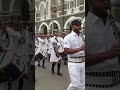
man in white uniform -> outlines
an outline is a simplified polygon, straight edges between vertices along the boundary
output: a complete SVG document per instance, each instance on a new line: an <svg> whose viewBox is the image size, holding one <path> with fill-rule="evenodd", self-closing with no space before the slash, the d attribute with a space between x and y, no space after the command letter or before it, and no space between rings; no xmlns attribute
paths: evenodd
<svg viewBox="0 0 120 90"><path fill-rule="evenodd" d="M3 46L4 44L4 40L3 35L4 37L3 33L2 28L2 23L1 22L3 21L0 21L0 62L2 60L4 48ZM0 90L8 90L8 81L0 83Z"/></svg>
<svg viewBox="0 0 120 90"><path fill-rule="evenodd" d="M29 66L32 59L33 58L34 52L35 51L34 48L35 48L34 45L35 42L34 41L33 23L29 21L27 24L29 25L26 27L27 29L25 30L25 39L26 39L25 45L26 45L26 50L28 55L29 55ZM27 27L28 27L28 28Z"/></svg>
<svg viewBox="0 0 120 90"><path fill-rule="evenodd" d="M52 74L55 74L54 69L54 68L57 62L57 69L58 67L57 71L57 75L63 76L61 72L60 74L61 61L60 63L61 57L62 56L58 55L58 53L57 49L55 51L55 48L60 48L59 47L61 42L61 38L58 37L58 31L54 31L54 37L51 38L50 41L51 39L50 51L51 55L50 56L50 62L52 62L52 66L51 70Z"/></svg>
<svg viewBox="0 0 120 90"><path fill-rule="evenodd" d="M81 27L81 21L77 20L73 20L71 24L72 32L66 36L65 35L64 42L64 48L66 55L67 53L68 59L68 69L70 77L71 82L68 88L66 89L69 90L85 90L85 54L84 49L85 51L85 46L84 41L83 41L80 33Z"/></svg>
<svg viewBox="0 0 120 90"><path fill-rule="evenodd" d="M1 22L1 26L0 30L1 28L0 32L1 30L2 41L3 43L2 44L4 49L8 49L7 48L9 45L9 39L8 34L6 28L6 23L7 22L3 21Z"/></svg>
<svg viewBox="0 0 120 90"><path fill-rule="evenodd" d="M64 60L64 65L67 65L67 61L68 59L67 59L67 54L64 53L64 52L61 53L63 61ZM64 38L66 36L64 32L60 34L61 41L63 42L61 43L63 48L64 49ZM64 51L64 50L63 51Z"/></svg>
<svg viewBox="0 0 120 90"><path fill-rule="evenodd" d="M45 62L44 55L46 54L45 50L45 46L44 48L45 44L44 36L43 35L39 35L41 36L37 37L38 41L38 46L36 47L38 47L36 52L37 54L36 57L37 55L38 62L38 66L41 67L40 64L41 59L42 61L42 68L46 69L45 68ZM39 53L37 53L37 52L38 52Z"/></svg>
<svg viewBox="0 0 120 90"><path fill-rule="evenodd" d="M120 56L120 43L117 43L114 35L113 32L110 22L109 18L108 20L107 12L108 8L109 10L111 9L111 5L110 0L87 0L89 5L89 10L90 10L87 15L86 20L86 25L85 23L86 29L86 50L86 90L119 90L120 88L120 65L118 62L118 56Z"/></svg>
<svg viewBox="0 0 120 90"><path fill-rule="evenodd" d="M19 57L20 60L24 63L25 67L25 68L23 75L24 76L19 79L19 85L18 89L21 90L22 90L24 82L24 78L29 78L27 77L28 69L27 63L29 59L29 58L26 51L25 46L25 31L24 30L26 29L23 30L21 26L20 21L21 20L19 15L13 15L11 16L12 26L8 28L7 29L8 34L10 42L10 43L8 47L8 50L10 50ZM15 82L14 82L12 86L15 86L13 85L17 83ZM22 29L23 31L21 31Z"/></svg>

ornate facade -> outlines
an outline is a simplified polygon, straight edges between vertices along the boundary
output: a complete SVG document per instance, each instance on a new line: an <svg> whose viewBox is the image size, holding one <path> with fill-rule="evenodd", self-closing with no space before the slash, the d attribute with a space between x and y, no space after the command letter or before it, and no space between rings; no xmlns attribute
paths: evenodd
<svg viewBox="0 0 120 90"><path fill-rule="evenodd" d="M82 27L84 30L85 14L85 0L35 0L35 24L36 22L35 28L35 32L38 33L51 34L52 32L52 30L57 29L60 31L58 32L66 31L64 32L69 32L70 30L70 23L73 19L77 19L76 18L81 20L82 22ZM112 8L113 12L114 15L116 20L119 21L120 21L120 13L119 15L120 11L120 0L111 0L112 4ZM53 10L52 6L53 2L56 8L55 9L56 14L53 17L52 15L52 11L50 10Z"/></svg>
<svg viewBox="0 0 120 90"><path fill-rule="evenodd" d="M63 31L67 32L71 31L69 30L70 28L70 22L74 19L80 19L82 22L82 27L84 27L85 15L85 0L36 0L35 3L35 11L36 9L35 14L36 14L35 16L35 20L36 24L35 27L36 33L52 34L52 30L58 29L60 31L58 32L63 32ZM54 11L55 13L53 16Z"/></svg>

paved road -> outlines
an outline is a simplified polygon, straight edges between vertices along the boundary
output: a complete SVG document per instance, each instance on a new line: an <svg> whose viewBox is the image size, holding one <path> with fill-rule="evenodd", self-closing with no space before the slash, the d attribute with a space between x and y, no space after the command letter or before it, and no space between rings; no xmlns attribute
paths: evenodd
<svg viewBox="0 0 120 90"><path fill-rule="evenodd" d="M51 63L48 61L47 60L45 67L46 65L46 69L40 68L42 67L37 67L36 65L36 80L37 80L35 84L36 89L34 90L66 90L70 82L68 71L67 66L62 64L61 71L63 74L63 76L59 76L55 74L56 75L51 74ZM56 64L55 71L57 71L57 66Z"/></svg>

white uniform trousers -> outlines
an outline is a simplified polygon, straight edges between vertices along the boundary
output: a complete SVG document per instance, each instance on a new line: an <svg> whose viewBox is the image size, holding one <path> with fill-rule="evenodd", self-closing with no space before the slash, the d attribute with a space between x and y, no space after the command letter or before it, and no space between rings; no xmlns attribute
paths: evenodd
<svg viewBox="0 0 120 90"><path fill-rule="evenodd" d="M76 63L68 62L68 68L71 81L71 82L68 88L66 89L69 90L85 90L85 62L81 63Z"/></svg>

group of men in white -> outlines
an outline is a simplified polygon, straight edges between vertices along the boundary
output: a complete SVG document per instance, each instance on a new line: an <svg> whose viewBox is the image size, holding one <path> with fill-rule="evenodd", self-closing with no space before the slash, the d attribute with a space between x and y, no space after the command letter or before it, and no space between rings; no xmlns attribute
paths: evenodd
<svg viewBox="0 0 120 90"><path fill-rule="evenodd" d="M61 60L64 60L64 64L67 65L67 59L68 61L68 69L70 77L71 82L67 90L85 90L85 52L84 54L85 47L84 38L80 32L81 28L81 21L77 20L73 20L71 23L71 30L70 34L60 33L59 35L58 30L54 30L52 35L48 35L40 34L35 36L32 22L25 22L21 21L21 19L19 15L12 15L11 17L11 21L9 22L4 22L0 21L0 53L0 57L2 57L2 53L4 53L4 51L10 51L16 55L24 64L25 66L23 75L20 78L17 83L15 82L11 82L9 83L6 79L6 82L0 83L0 90L12 90L7 88L13 88L15 84L19 84L18 85L17 89L19 90L23 90L24 82L24 78L29 78L27 74L28 74L30 65L31 66L34 66L35 64L34 62L38 62L38 64L37 64L40 68L40 63L42 60L42 68L46 68L45 65L45 61L48 60L51 62L51 72L52 74L56 74L60 76L64 76L63 75L60 71L61 67ZM57 74L54 70L56 63L57 65ZM35 81L35 77L34 74L32 79Z"/></svg>
<svg viewBox="0 0 120 90"><path fill-rule="evenodd" d="M20 15L16 15L16 14L11 16L11 20L7 21L0 21L0 57L2 57L2 53L10 51L16 56L17 56L17 58L23 62L25 67L24 68L24 73L20 73L24 75L19 79L19 80L17 84L18 84L18 88L16 89L21 90L22 90L24 82L24 78L28 78L28 73L30 65L34 65L34 63L32 63L32 59L34 55L34 35L33 26L33 22L29 21L22 21L21 17L19 17L21 16ZM8 88L11 88L14 87L14 84L12 84L17 82L11 82L11 83L10 87L8 87L8 81L1 83L0 84L0 90L8 90ZM6 63L6 65L10 64L11 63ZM12 62L12 60L9 60L10 61ZM9 59L9 57L7 58Z"/></svg>
<svg viewBox="0 0 120 90"><path fill-rule="evenodd" d="M68 34L63 33L59 34L58 30L53 31L53 35L51 35L47 36L43 34L36 36L35 40L36 52L35 54L37 58L36 59L37 63L38 61L38 65L40 68L40 61L43 61L42 66L42 68L46 68L45 65L45 59L46 57L48 61L49 59L52 64L51 65L51 72L52 74L56 74L60 76L64 76L63 75L60 71L61 64L61 60L63 60L65 61L64 65L65 63L66 65L66 59L68 63L68 69L70 77L71 82L67 90L85 90L85 51L84 53L85 47L85 38L83 34L82 34L80 30L81 30L81 21L77 19L78 20L75 20L71 21L71 26L70 24L71 30L72 31ZM57 63L57 74L54 70L54 68Z"/></svg>
<svg viewBox="0 0 120 90"><path fill-rule="evenodd" d="M54 69L56 62L58 65L58 70L57 74L62 76L62 74L60 72L60 60L62 60L65 56L64 51L64 41L65 33L61 33L59 36L58 31L53 31L53 34L49 35L40 34L36 36L35 41L36 50L35 55L39 57L39 56L38 56L40 52L41 56L40 57L43 57L42 60L41 60L38 58L35 60L38 61L38 65L40 68L41 64L40 66L40 61L42 61L43 61L42 66L42 68L46 68L45 65L45 60L46 58L49 62L49 59L51 63L52 61L52 67L51 71L54 75L55 74ZM58 45L58 49L60 48L62 49L58 51L58 50L55 50L55 46L57 48ZM63 64L66 64L66 60L65 63ZM58 53L58 57L57 55ZM64 55L62 55L63 53Z"/></svg>

